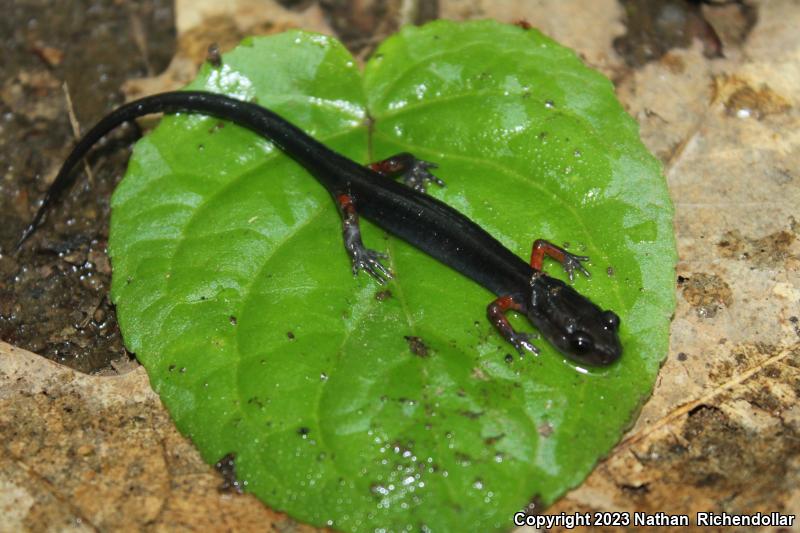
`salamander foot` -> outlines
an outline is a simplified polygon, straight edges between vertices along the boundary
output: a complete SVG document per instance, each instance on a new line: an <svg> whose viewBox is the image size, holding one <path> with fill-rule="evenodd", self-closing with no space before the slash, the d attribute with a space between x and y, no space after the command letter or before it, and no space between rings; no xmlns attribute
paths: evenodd
<svg viewBox="0 0 800 533"><path fill-rule="evenodd" d="M520 355L524 355L526 351L538 356L540 350L529 341L535 336L531 334L520 332L515 332L506 339L514 346Z"/></svg>
<svg viewBox="0 0 800 533"><path fill-rule="evenodd" d="M530 263L532 268L538 271L542 271L542 263L545 255L554 259L560 263L571 281L574 279L574 274L576 270L582 272L587 278L592 277L590 273L584 266L582 262L590 260L588 256L581 256L570 253L563 248L553 244L543 239L538 239L533 243Z"/></svg>
<svg viewBox="0 0 800 533"><path fill-rule="evenodd" d="M507 295L499 297L487 306L487 316L489 320L503 337L522 355L527 351L537 355L540 350L530 342L531 338L535 338L533 334L516 331L510 323L505 315L507 311L512 310L518 312L524 312L523 306L511 295Z"/></svg>
<svg viewBox="0 0 800 533"><path fill-rule="evenodd" d="M358 246L351 249L348 248L351 257L353 274L357 275L360 270L364 270L381 284L386 284L388 280L393 279L393 272L381 263L382 258L384 260L388 258L386 254L369 249L362 246Z"/></svg>
<svg viewBox="0 0 800 533"><path fill-rule="evenodd" d="M371 169L389 177L396 177L402 179L404 183L411 188L423 193L427 192L427 187L429 183L434 183L442 188L445 184L444 181L432 174L429 169L438 168L435 163L418 159L410 153L403 152L369 165Z"/></svg>
<svg viewBox="0 0 800 533"><path fill-rule="evenodd" d="M406 185L422 193L427 193L427 188L429 183L434 183L441 187L445 186L444 181L432 174L429 169L437 168L437 164L422 160L415 160L414 164L403 174L402 179Z"/></svg>
<svg viewBox="0 0 800 533"><path fill-rule="evenodd" d="M581 256L572 254L568 252L565 252L564 256L564 260L561 265L571 281L574 279L574 272L577 270L584 274L588 278L592 277L590 273L584 266L582 262L590 260L588 256Z"/></svg>
<svg viewBox="0 0 800 533"><path fill-rule="evenodd" d="M343 223L342 230L346 252L351 259L353 275L357 275L360 270L364 270L380 283L384 284L393 277L392 271L383 265L380 260L389 258L385 254L366 248L363 243L360 228L358 215L353 197L348 193L338 194L335 198L341 214Z"/></svg>

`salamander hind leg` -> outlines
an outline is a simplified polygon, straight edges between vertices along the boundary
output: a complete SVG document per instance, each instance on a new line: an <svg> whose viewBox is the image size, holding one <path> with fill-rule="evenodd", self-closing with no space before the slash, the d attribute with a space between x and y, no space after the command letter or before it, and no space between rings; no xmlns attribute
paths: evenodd
<svg viewBox="0 0 800 533"><path fill-rule="evenodd" d="M428 184L432 182L441 187L445 185L444 181L432 174L429 169L437 168L437 164L419 159L409 153L403 152L392 156L388 158L368 165L370 169L386 176L394 178L397 177L401 178L406 185L420 192L426 193Z"/></svg>
<svg viewBox="0 0 800 533"><path fill-rule="evenodd" d="M366 248L362 240L358 215L353 197L348 194L339 194L335 197L342 217L343 224L342 229L345 248L351 260L353 273L355 276L361 270L365 271L383 285L394 276L392 271L380 262L388 257L385 254Z"/></svg>
<svg viewBox="0 0 800 533"><path fill-rule="evenodd" d="M528 351L534 354L538 354L540 350L529 341L534 336L528 333L517 332L509 322L505 315L508 310L523 311L522 306L511 296L501 296L488 305L487 310L487 317L492 324L505 339L515 347L520 354Z"/></svg>
<svg viewBox="0 0 800 533"><path fill-rule="evenodd" d="M564 249L543 239L538 239L533 243L530 262L531 267L537 271L541 271L544 257L546 255L554 259L560 263L567 274L570 280L573 280L575 271L578 270L583 273L586 277L591 277L590 272L583 266L582 262L590 260L588 256L581 256L572 254Z"/></svg>

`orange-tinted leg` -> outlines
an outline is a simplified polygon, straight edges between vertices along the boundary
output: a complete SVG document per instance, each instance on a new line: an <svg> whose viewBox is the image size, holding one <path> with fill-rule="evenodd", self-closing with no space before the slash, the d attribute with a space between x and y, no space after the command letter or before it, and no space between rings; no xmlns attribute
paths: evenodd
<svg viewBox="0 0 800 533"><path fill-rule="evenodd" d="M568 275L571 281L574 277L574 270L580 270L585 276L590 277L589 271L583 266L582 261L589 261L589 256L580 256L572 254L560 247L542 239L538 239L533 243L530 262L531 268L541 272L543 260L545 255L554 259L560 263Z"/></svg>
<svg viewBox="0 0 800 533"><path fill-rule="evenodd" d="M366 248L363 243L354 199L348 194L338 194L336 200L343 222L342 229L345 247L351 260L354 276L360 270L364 270L383 285L394 276L392 272L379 261L386 258L386 255Z"/></svg>
<svg viewBox="0 0 800 533"><path fill-rule="evenodd" d="M439 178L430 173L429 170L438 166L434 163L418 159L409 153L404 152L395 155L383 160L367 165L370 169L391 178L400 177L406 185L421 192L426 192L428 183L432 182L440 186L445 186L444 182Z"/></svg>
<svg viewBox="0 0 800 533"><path fill-rule="evenodd" d="M501 296L488 305L487 310L487 316L489 320L503 337L516 348L521 355L526 350L537 355L539 351L537 347L530 343L531 334L518 332L512 327L505 315L508 310L522 311L522 306L511 296Z"/></svg>

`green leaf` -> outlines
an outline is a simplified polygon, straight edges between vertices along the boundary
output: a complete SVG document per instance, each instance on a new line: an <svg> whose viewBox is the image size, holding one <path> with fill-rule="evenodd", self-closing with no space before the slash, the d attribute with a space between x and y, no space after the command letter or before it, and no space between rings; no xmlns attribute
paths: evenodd
<svg viewBox="0 0 800 533"><path fill-rule="evenodd" d="M487 291L410 246L363 222L366 245L388 252L396 277L385 294L368 275L353 276L341 242L339 217L329 195L309 174L263 139L232 124L197 115L169 116L137 145L127 173L114 196L110 248L114 266L113 296L127 345L137 355L176 422L210 463L235 452L238 476L263 502L304 522L350 530L418 528L479 530L510 529L513 514L533 499L547 504L581 481L628 427L650 390L667 348L675 257L670 199L658 163L639 142L636 123L621 109L609 80L583 66L574 53L532 30L485 21L461 24L439 21L420 28L406 28L380 46L362 76L348 52L331 38L296 31L247 41L223 58L222 68L205 67L191 88L225 92L272 108L331 147L364 164L404 150L436 163L447 186L431 192L474 219L520 256L527 256L531 242L541 236L592 257L593 279L576 278L574 287L622 317L623 358L611 367L580 370L540 339L541 356L519 358L486 321ZM420 338L428 355L412 351L408 337ZM550 274L562 276L557 264L546 265Z"/></svg>

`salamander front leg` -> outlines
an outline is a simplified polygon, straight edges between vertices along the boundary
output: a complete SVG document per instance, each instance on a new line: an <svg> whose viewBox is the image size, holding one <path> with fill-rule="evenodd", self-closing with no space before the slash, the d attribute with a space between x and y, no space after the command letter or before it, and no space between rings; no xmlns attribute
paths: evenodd
<svg viewBox="0 0 800 533"><path fill-rule="evenodd" d="M336 200L343 222L342 231L346 250L351 259L353 274L357 276L358 270L364 270L383 285L394 276L391 270L384 266L380 260L388 258L385 254L366 248L363 243L360 230L358 214L355 207L354 199L348 194L338 194Z"/></svg>
<svg viewBox="0 0 800 533"><path fill-rule="evenodd" d="M531 267L537 271L541 271L544 257L546 255L554 259L560 263L567 274L570 280L574 280L574 274L575 270L579 270L587 277L591 277L590 272L583 266L582 262L590 260L588 256L580 256L572 254L560 247L542 239L538 239L533 243L530 263Z"/></svg>
<svg viewBox="0 0 800 533"><path fill-rule="evenodd" d="M487 310L487 316L489 320L503 337L516 348L519 353L523 354L526 350L534 354L539 354L539 349L530 342L532 334L517 332L511 325L505 315L507 310L522 311L522 306L511 296L501 296L488 305Z"/></svg>
<svg viewBox="0 0 800 533"><path fill-rule="evenodd" d="M400 177L406 185L420 192L426 193L428 184L432 182L441 187L445 185L444 181L430 173L429 169L438 168L435 163L430 162L418 159L409 153L403 152L392 156L383 160L369 164L368 167L372 170L391 178Z"/></svg>

